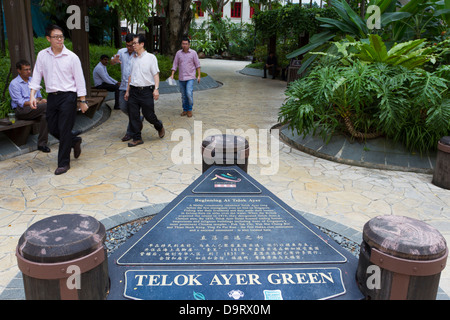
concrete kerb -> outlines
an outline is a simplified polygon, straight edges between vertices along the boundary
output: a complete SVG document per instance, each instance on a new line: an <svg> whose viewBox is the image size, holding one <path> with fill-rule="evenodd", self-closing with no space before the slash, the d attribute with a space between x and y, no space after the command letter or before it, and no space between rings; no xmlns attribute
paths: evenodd
<svg viewBox="0 0 450 320"><path fill-rule="evenodd" d="M308 147L304 145L293 140L283 133L282 129L286 124L279 123L275 125L270 129L279 129L279 134L280 140L287 144L289 146L298 150L319 158L320 158L338 163L347 164L347 165L364 167L374 169L397 171L410 172L428 174L433 174L434 169L412 167L393 165L376 163L368 161L361 161L339 157L333 156L329 154ZM319 136L317 139L321 139Z"/></svg>

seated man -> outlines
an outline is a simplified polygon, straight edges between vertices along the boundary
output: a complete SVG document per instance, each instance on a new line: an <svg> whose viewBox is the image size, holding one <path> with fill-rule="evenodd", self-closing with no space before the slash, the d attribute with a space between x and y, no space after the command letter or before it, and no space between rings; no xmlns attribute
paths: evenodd
<svg viewBox="0 0 450 320"><path fill-rule="evenodd" d="M107 55L103 55L100 57L100 61L94 69L93 74L94 84L96 88L101 89L105 89L111 92L115 92L115 104L114 109L120 109L119 106L120 105L119 100L119 91L120 83L111 77L109 75L107 71L107 66L110 60Z"/></svg>
<svg viewBox="0 0 450 320"><path fill-rule="evenodd" d="M29 62L24 60L21 60L15 64L19 74L16 78L12 80L9 86L9 91L11 99L11 106L15 111L17 119L26 120L40 120L39 128L38 145L38 150L47 153L51 151L47 145L48 141L48 131L46 115L47 104L47 100L42 98L40 91L36 92L37 107L35 108L31 107L30 100L30 89L28 84L31 79L31 66Z"/></svg>
<svg viewBox="0 0 450 320"><path fill-rule="evenodd" d="M263 78L267 78L266 73L268 68L269 69L270 69L272 73L272 79L275 79L276 74L277 70L277 57L276 57L274 52L270 52L265 65L264 66L264 74Z"/></svg>

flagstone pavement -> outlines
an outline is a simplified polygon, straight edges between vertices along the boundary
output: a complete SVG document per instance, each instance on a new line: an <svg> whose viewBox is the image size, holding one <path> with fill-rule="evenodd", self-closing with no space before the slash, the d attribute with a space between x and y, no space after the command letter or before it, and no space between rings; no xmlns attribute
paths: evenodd
<svg viewBox="0 0 450 320"><path fill-rule="evenodd" d="M161 94L155 111L166 127L166 137L159 139L156 130L148 123L144 123L143 136L144 144L130 149L121 139L127 126L127 117L118 110L112 110L110 117L103 123L82 134L82 153L79 159L71 159L71 168L66 174L54 176L57 160L57 145L53 145L50 154L34 151L0 161L0 295L18 273L15 250L19 238L30 225L43 218L66 213L87 214L101 220L132 210L169 202L201 175L200 144L203 138L211 134L226 133L228 129L242 129L244 133L257 135L258 139L249 139L251 156L248 173L293 208L361 232L365 222L379 215L402 215L421 220L437 228L449 244L450 236L450 191L436 187L431 182L432 174L375 169L333 162L301 152L278 140L275 133L266 133L277 123L278 111L285 98L286 82L245 75L238 72L249 62L203 59L201 69L222 84L218 88L194 92L194 117L180 117L181 102L180 93ZM440 288L450 296L450 268L446 267L441 276Z"/></svg>

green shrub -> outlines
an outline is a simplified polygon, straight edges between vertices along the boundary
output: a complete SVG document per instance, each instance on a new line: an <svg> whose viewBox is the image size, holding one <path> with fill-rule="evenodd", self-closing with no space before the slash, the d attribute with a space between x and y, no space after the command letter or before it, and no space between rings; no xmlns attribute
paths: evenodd
<svg viewBox="0 0 450 320"><path fill-rule="evenodd" d="M442 65L433 73L420 68L409 69L380 62L369 64L358 61L346 66L338 65L316 66L309 75L292 83L286 91L287 99L279 111L279 122L289 122L289 128L299 134L318 133L327 142L335 132L344 132L359 140L374 138L383 135L401 142L411 151L423 153L435 149L440 138L450 133L450 104L449 81L440 75L448 73L448 67Z"/></svg>
<svg viewBox="0 0 450 320"><path fill-rule="evenodd" d="M321 57L307 76L291 84L286 93L288 97L279 114L279 121L290 122L289 126L299 134L319 133L327 142L336 131L348 133L354 138L363 140L383 135L401 142L411 151L424 152L435 149L440 138L450 133L450 118L449 65L436 63L446 50L441 50L439 45L431 45L423 39L409 41L393 45L389 50L379 35L370 35L370 41L356 41L352 38L333 43L328 51L311 53Z"/></svg>
<svg viewBox="0 0 450 320"><path fill-rule="evenodd" d="M6 83L6 79L7 79L10 68L10 60L8 56L1 56L0 59L0 88L1 92L0 101L0 118L4 118L11 110L10 102L10 98L8 88L8 84L10 83ZM4 100L3 98L3 92L5 92Z"/></svg>
<svg viewBox="0 0 450 320"><path fill-rule="evenodd" d="M94 86L93 75L93 70L100 61L100 57L104 54L110 57L114 56L117 52L119 50L113 47L105 46L92 45L92 43L89 47L90 60L91 80L91 85ZM108 63L107 68L108 74L114 79L121 82L121 71L120 64L112 65Z"/></svg>
<svg viewBox="0 0 450 320"><path fill-rule="evenodd" d="M222 54L225 50L232 56L240 58L253 54L255 40L254 38L255 34L253 24L231 22L231 18L224 18L219 20L213 20L203 21L199 27L194 21L191 25L190 34L192 35L191 48L199 52L203 52L207 56L211 56L215 54Z"/></svg>
<svg viewBox="0 0 450 320"><path fill-rule="evenodd" d="M268 53L267 52L267 45L259 45L261 46L256 46L254 53L254 58L256 62L265 62L267 58Z"/></svg>
<svg viewBox="0 0 450 320"><path fill-rule="evenodd" d="M264 67L265 63L263 62L257 62L250 64L246 65L247 68L261 69L260 70L264 69Z"/></svg>

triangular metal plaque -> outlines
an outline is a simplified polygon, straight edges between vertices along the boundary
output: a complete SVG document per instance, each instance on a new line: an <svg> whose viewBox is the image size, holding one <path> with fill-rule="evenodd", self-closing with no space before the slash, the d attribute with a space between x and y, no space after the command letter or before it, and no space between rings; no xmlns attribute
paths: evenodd
<svg viewBox="0 0 450 320"><path fill-rule="evenodd" d="M211 167L114 253L110 258L110 272L111 288L108 299L146 299L157 300L180 299L211 299L216 300L257 299L363 299L355 281L357 259L341 247L237 166L226 167Z"/></svg>
<svg viewBox="0 0 450 320"><path fill-rule="evenodd" d="M344 263L347 259L299 219L298 215L293 215L269 196L246 196L217 195L213 196L186 196L169 211L118 259L117 264L122 265L159 265L163 264L178 265L219 264L267 264Z"/></svg>
<svg viewBox="0 0 450 320"><path fill-rule="evenodd" d="M196 194L200 194L204 193L209 194L219 194L217 193L228 194L238 193L245 194L258 194L262 192L259 188L248 179L246 175L240 173L243 171L231 168L225 169L222 167L216 167L207 175L192 189L192 193Z"/></svg>

